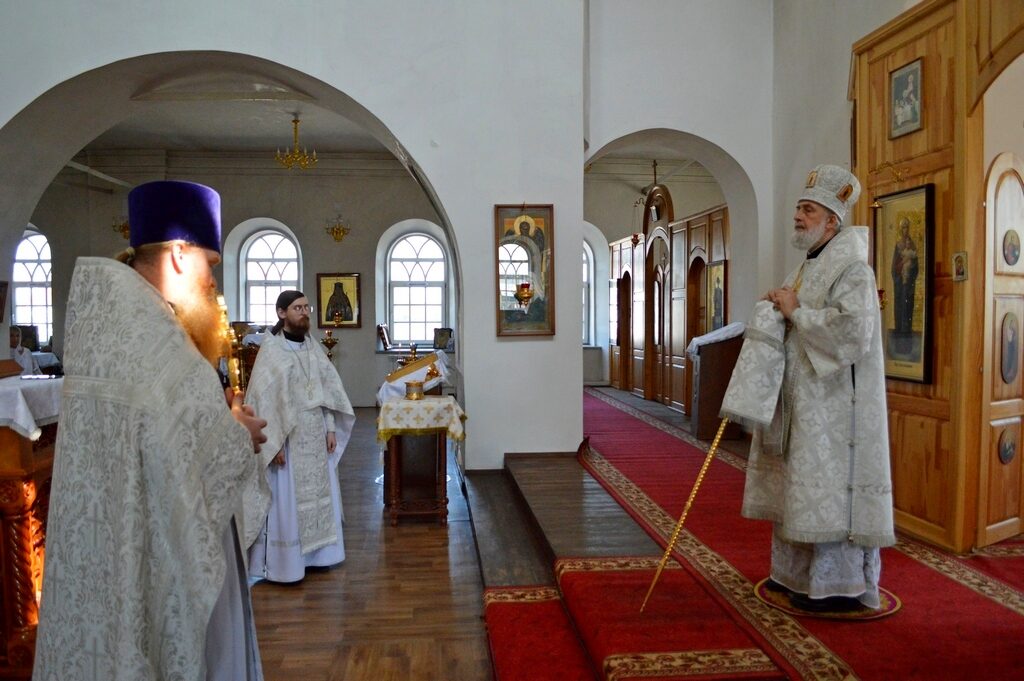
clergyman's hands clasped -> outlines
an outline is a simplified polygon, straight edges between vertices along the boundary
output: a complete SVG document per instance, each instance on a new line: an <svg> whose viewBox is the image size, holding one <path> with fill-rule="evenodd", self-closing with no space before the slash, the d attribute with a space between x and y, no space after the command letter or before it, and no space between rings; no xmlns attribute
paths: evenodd
<svg viewBox="0 0 1024 681"><path fill-rule="evenodd" d="M243 404L244 398L244 391L234 391L229 387L225 393L230 405L233 417L249 431L255 454L260 452L262 443L266 442L267 438L263 433L263 428L267 426L267 421L256 416L251 406Z"/></svg>
<svg viewBox="0 0 1024 681"><path fill-rule="evenodd" d="M800 305L796 292L792 288L784 287L782 288L770 290L764 297L764 299L772 302L775 309L779 310L787 320L791 319L792 314Z"/></svg>

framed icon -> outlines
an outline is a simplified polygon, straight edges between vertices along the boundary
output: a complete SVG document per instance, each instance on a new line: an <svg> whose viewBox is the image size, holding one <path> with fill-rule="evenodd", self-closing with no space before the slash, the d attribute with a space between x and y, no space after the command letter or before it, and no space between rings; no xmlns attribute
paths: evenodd
<svg viewBox="0 0 1024 681"><path fill-rule="evenodd" d="M333 273L331 274L317 274L317 322L319 328L361 328L360 277L359 273Z"/></svg>
<svg viewBox="0 0 1024 681"><path fill-rule="evenodd" d="M918 59L890 73L889 107L890 127L889 138L896 138L919 130L923 128L922 113L922 59Z"/></svg>
<svg viewBox="0 0 1024 681"><path fill-rule="evenodd" d="M882 311L883 341L886 377L929 384L931 379L931 273L934 254L933 185L929 184L876 198L880 206L874 213L875 250L877 285L887 303ZM964 259L964 271L966 276L966 259Z"/></svg>
<svg viewBox="0 0 1024 681"><path fill-rule="evenodd" d="M554 241L553 205L537 205L519 204L515 205L496 205L494 217L496 260L496 311L498 336L534 336L555 334L554 263Z"/></svg>

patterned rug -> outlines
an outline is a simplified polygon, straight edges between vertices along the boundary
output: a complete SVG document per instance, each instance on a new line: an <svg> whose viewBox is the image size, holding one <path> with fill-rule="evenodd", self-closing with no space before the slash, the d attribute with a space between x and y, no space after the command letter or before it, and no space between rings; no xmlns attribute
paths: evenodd
<svg viewBox="0 0 1024 681"><path fill-rule="evenodd" d="M713 461L676 547L675 558L705 578L718 597L732 608L805 678L885 678L918 679L972 678L982 668L989 678L1016 678L1024 662L1024 593L1009 582L992 576L960 559L904 537L892 548L883 550L882 584L901 597L904 606L896 616L856 623L795 616L768 605L754 594L754 584L767 576L769 564L770 524L742 519L740 515L745 459L724 453ZM589 389L584 396L584 434L590 438L590 449L579 458L583 465L657 542L666 545L705 455L704 444L683 431Z"/></svg>
<svg viewBox="0 0 1024 681"><path fill-rule="evenodd" d="M786 594L767 588L768 578L764 578L754 586L754 592L758 599L770 606L794 616L811 617L849 621L866 621L890 616L899 610L902 604L896 596L884 588L880 588L880 606L877 610L864 607L855 610L845 611L831 611L811 612L793 606Z"/></svg>

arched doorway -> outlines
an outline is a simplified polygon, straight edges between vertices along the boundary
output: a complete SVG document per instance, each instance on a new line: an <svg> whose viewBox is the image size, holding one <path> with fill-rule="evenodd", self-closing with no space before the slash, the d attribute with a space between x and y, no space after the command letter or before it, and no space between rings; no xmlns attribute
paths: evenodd
<svg viewBox="0 0 1024 681"><path fill-rule="evenodd" d="M57 174L93 170L76 159L77 171L65 170L67 164L97 139L113 133L123 121L135 121L158 109L168 120L198 118L197 111L217 113L207 117L211 136L223 141L223 150L236 153L245 149L271 150L290 139L290 111L301 110L304 121L322 126L317 145L322 153L327 140L357 137L373 141L373 149L390 154L395 165L419 187L451 246L452 268L458 292L461 271L458 247L449 219L429 181L387 127L366 108L338 89L287 66L252 56L222 52L175 52L145 55L107 64L70 78L46 91L0 129L0 212L6 219L0 238L0 256L11 262L21 226L26 224ZM107 185L96 173L86 177L91 188L90 201L112 204L101 225L84 221L75 225L76 237L66 244L54 243L55 326L63 329L64 304L75 257L82 255L110 255L124 245L109 229L110 216L123 212L123 197L134 182L174 176L174 169L162 161L142 171L126 162L122 171L134 181ZM52 120L61 120L61 134L53 135ZM153 144L160 144L162 136L173 142L173 134L161 136L157 130ZM117 149L116 133L104 146ZM33 157L31 168L14 159ZM225 205L225 224L230 224L230 206ZM461 314L454 314L456 327L461 323ZM155 151L146 162L161 156ZM73 180L82 185L82 175Z"/></svg>

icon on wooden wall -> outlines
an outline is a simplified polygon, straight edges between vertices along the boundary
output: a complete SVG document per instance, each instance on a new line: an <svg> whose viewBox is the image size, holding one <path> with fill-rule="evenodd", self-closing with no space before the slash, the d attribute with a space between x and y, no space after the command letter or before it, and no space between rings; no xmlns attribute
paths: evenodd
<svg viewBox="0 0 1024 681"><path fill-rule="evenodd" d="M886 377L924 383L930 383L931 361L931 273L934 254L933 184L927 185L878 197L875 201L880 205L874 212L874 220L877 288L883 291L887 303L882 313ZM966 275L966 257L962 263Z"/></svg>
<svg viewBox="0 0 1024 681"><path fill-rule="evenodd" d="M1011 463L1015 456L1017 449L1017 437L1015 428L1009 427L1003 430L1000 434L998 442L998 456L1001 463L1005 465Z"/></svg>
<svg viewBox="0 0 1024 681"><path fill-rule="evenodd" d="M1013 383L1017 376L1019 368L1018 363L1018 358L1020 350L1020 337L1019 320L1013 312L1004 315L1001 327L1001 358L1000 362L1002 379L1004 383L1009 384Z"/></svg>
<svg viewBox="0 0 1024 681"><path fill-rule="evenodd" d="M720 261L707 265L707 299L706 303L708 324L707 328L708 332L721 328L726 324L726 308L727 302L726 293L727 289L726 270L726 261Z"/></svg>
<svg viewBox="0 0 1024 681"><path fill-rule="evenodd" d="M967 263L967 253L964 251L953 253L952 262L952 281L963 281L968 278Z"/></svg>
<svg viewBox="0 0 1024 681"><path fill-rule="evenodd" d="M1002 252L1003 258L1007 265L1012 266L1016 265L1020 258L1020 238L1018 232L1013 229L1008 229L1004 235L1002 245Z"/></svg>
<svg viewBox="0 0 1024 681"><path fill-rule="evenodd" d="M895 138L922 129L923 125L922 114L922 60L918 59L890 73L890 88L889 99L890 121L890 138Z"/></svg>

